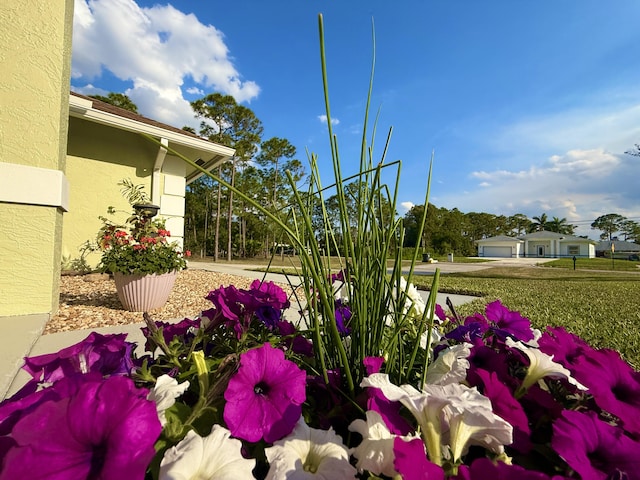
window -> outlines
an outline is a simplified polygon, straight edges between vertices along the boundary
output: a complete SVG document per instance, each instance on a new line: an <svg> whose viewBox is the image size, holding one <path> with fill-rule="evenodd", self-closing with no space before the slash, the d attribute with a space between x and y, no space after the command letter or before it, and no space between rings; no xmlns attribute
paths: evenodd
<svg viewBox="0 0 640 480"><path fill-rule="evenodd" d="M568 245L567 250L569 255L578 255L580 252L580 247L577 245Z"/></svg>

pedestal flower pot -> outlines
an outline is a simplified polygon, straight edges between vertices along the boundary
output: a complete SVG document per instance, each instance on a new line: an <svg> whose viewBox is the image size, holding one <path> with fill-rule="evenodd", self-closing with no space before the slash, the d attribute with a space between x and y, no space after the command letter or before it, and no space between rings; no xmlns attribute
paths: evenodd
<svg viewBox="0 0 640 480"><path fill-rule="evenodd" d="M117 293L120 301L125 309L129 311L142 312L148 311L163 307L168 299L174 285L177 274L177 271L161 274L134 275L130 274L114 273L114 277Z"/></svg>

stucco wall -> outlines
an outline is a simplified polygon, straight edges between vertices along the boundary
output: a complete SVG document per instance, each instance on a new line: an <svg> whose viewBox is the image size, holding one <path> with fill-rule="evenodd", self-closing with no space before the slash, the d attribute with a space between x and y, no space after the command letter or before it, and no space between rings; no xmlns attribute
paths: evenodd
<svg viewBox="0 0 640 480"><path fill-rule="evenodd" d="M0 85L0 161L49 169L64 171L66 146L73 9L73 0L54 0L27 2L20 0L3 0L0 4L0 51L3 57L3 70ZM25 199L22 203L0 202L0 316L49 313L57 309L62 221L62 210L54 206L32 206ZM23 189L30 189L27 181Z"/></svg>
<svg viewBox="0 0 640 480"><path fill-rule="evenodd" d="M48 313L52 311L54 303L57 309L59 289L58 283L59 272L55 275L53 265L60 265L59 245L53 239L60 236L62 213L56 209L14 204L15 205L0 205L0 223L3 227L0 231L0 292L0 316L23 315L30 313Z"/></svg>
<svg viewBox="0 0 640 480"><path fill-rule="evenodd" d="M67 177L71 186L70 193L69 212L65 213L62 246L63 255L74 259L80 256L79 248L88 240L93 242L102 223L98 216L105 216L117 222L124 222L131 212L131 207L121 193L122 188L117 184L124 179L129 179L135 184L145 185L144 191L151 197L151 174L156 153L156 147L138 135L71 117L70 122L67 164ZM91 267L95 267L99 261L100 255L94 252L86 258ZM113 216L107 216L107 210L110 205L119 211Z"/></svg>
<svg viewBox="0 0 640 480"><path fill-rule="evenodd" d="M165 219L167 229L171 232L171 236L170 240L176 242L182 246L184 245L184 223L186 182L185 178L186 174L186 165L184 161L176 157L168 155L162 168L161 183L161 217Z"/></svg>

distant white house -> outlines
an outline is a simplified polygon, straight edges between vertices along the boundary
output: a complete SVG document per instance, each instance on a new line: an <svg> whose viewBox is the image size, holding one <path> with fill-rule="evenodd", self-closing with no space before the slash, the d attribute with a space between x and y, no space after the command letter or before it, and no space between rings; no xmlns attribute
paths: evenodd
<svg viewBox="0 0 640 480"><path fill-rule="evenodd" d="M594 258L596 242L590 239L546 231L540 231L518 237L498 236L477 240L478 252L479 257L517 258L526 257L548 258L571 257Z"/></svg>
<svg viewBox="0 0 640 480"><path fill-rule="evenodd" d="M636 255L640 254L640 244L624 241L614 239L610 241L601 241L595 246L596 256L610 256L613 245L613 247L615 258L626 258L630 255Z"/></svg>
<svg viewBox="0 0 640 480"><path fill-rule="evenodd" d="M523 256L524 248L524 241L518 238L501 235L478 240L475 242L478 247L478 257L485 257L514 258L519 258Z"/></svg>

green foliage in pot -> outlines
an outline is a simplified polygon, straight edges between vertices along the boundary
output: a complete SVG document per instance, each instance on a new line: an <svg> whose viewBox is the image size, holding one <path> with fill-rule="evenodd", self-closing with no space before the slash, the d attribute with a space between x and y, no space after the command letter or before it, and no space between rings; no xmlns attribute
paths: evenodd
<svg viewBox="0 0 640 480"><path fill-rule="evenodd" d="M169 242L170 232L166 230L164 221L150 218L140 211L136 211L122 224L117 224L105 217L100 217L103 223L97 237L97 243L102 255L99 267L102 272L145 275L146 274L164 274L186 268L186 259L191 255L188 250L183 252L177 242ZM114 210L110 207L108 213L113 214Z"/></svg>

